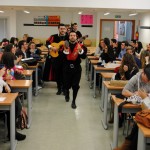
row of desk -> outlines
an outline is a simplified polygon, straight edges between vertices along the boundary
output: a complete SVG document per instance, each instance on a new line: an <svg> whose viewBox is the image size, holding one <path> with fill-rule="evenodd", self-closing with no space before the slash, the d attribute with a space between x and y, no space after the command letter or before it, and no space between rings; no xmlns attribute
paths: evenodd
<svg viewBox="0 0 150 150"><path fill-rule="evenodd" d="M97 66L98 60L98 58L94 56L87 56L86 64L87 70L86 74L88 80L89 70L89 63L91 66L90 72L91 70L90 79L90 88L92 88L92 82L93 84L92 77L92 73L94 68L94 97L96 97L96 74L99 73L101 74L102 80L101 102L100 105L101 110L104 111L102 120L102 124L104 128L104 129L108 129L107 114L108 116L108 97L109 93L114 93L112 94L121 93L123 88L124 87L120 87L112 86L109 84L111 82L109 81L114 75L114 68L109 68L99 67ZM112 97L112 101L113 100L115 105L114 110L114 119L113 134L113 138L111 144L111 148L113 149L117 147L118 145L118 120L119 122L118 115L118 108L119 104L124 100L116 98L114 94ZM150 142L150 129L146 128L139 124L138 125L139 129L138 140L138 150L145 150L147 141L148 142ZM126 104L123 106L122 113L135 113L140 110L141 110L141 106L132 104Z"/></svg>
<svg viewBox="0 0 150 150"><path fill-rule="evenodd" d="M29 66L28 70L24 70L23 73L26 77L27 80L7 80L6 82L11 86L12 92L13 93L0 93L0 97L4 97L5 99L5 100L0 102L0 110L10 110L10 148L11 150L15 150L16 148L16 143L17 143L15 139L15 127L16 123L15 118L15 100L17 97L18 96L18 92L23 92L27 93L27 112L28 118L27 127L30 128L32 120L32 114L31 116L32 106L32 75L34 70L35 72L35 80L36 78L35 85L35 96L39 95L38 94L38 67L39 63L43 65L44 65L45 60L41 60L36 66Z"/></svg>

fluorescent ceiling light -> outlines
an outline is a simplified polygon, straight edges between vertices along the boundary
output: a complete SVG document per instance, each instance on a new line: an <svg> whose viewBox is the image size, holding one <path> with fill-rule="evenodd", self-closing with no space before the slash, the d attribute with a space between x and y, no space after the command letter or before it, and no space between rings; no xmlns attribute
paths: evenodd
<svg viewBox="0 0 150 150"><path fill-rule="evenodd" d="M4 11L0 11L0 13L4 13Z"/></svg>
<svg viewBox="0 0 150 150"><path fill-rule="evenodd" d="M25 10L24 13L28 13L29 15L30 12Z"/></svg>
<svg viewBox="0 0 150 150"><path fill-rule="evenodd" d="M108 12L103 15L109 15L111 13Z"/></svg>
<svg viewBox="0 0 150 150"><path fill-rule="evenodd" d="M134 16L138 14L136 13L131 13L133 14L129 14L129 16Z"/></svg>
<svg viewBox="0 0 150 150"><path fill-rule="evenodd" d="M78 14L82 14L82 12L78 12Z"/></svg>

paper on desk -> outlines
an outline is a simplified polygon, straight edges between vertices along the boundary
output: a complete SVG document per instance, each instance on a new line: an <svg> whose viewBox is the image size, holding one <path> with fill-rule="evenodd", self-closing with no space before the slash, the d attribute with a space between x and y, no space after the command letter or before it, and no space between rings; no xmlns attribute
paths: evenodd
<svg viewBox="0 0 150 150"><path fill-rule="evenodd" d="M120 64L108 63L107 64L106 63L104 67L107 68L115 68L120 66Z"/></svg>
<svg viewBox="0 0 150 150"><path fill-rule="evenodd" d="M7 97L0 97L0 102L3 102L6 98Z"/></svg>

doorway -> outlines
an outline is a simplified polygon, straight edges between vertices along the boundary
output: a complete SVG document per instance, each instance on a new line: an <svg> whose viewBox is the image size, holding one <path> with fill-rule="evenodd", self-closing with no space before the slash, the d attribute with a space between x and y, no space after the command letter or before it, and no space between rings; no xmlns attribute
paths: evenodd
<svg viewBox="0 0 150 150"><path fill-rule="evenodd" d="M0 18L0 41L2 41L2 39L7 37L7 19L5 18Z"/></svg>
<svg viewBox="0 0 150 150"><path fill-rule="evenodd" d="M100 39L102 39L106 37L110 38L108 39L114 38L118 41L126 41L130 42L132 38L133 40L134 38L135 24L135 20L123 20L107 19L101 19L100 22Z"/></svg>

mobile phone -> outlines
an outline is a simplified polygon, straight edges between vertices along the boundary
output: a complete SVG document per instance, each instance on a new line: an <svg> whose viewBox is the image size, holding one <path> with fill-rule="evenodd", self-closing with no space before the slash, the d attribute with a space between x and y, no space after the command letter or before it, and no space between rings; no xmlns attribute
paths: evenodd
<svg viewBox="0 0 150 150"><path fill-rule="evenodd" d="M4 64L0 64L0 69L2 69L5 65Z"/></svg>

